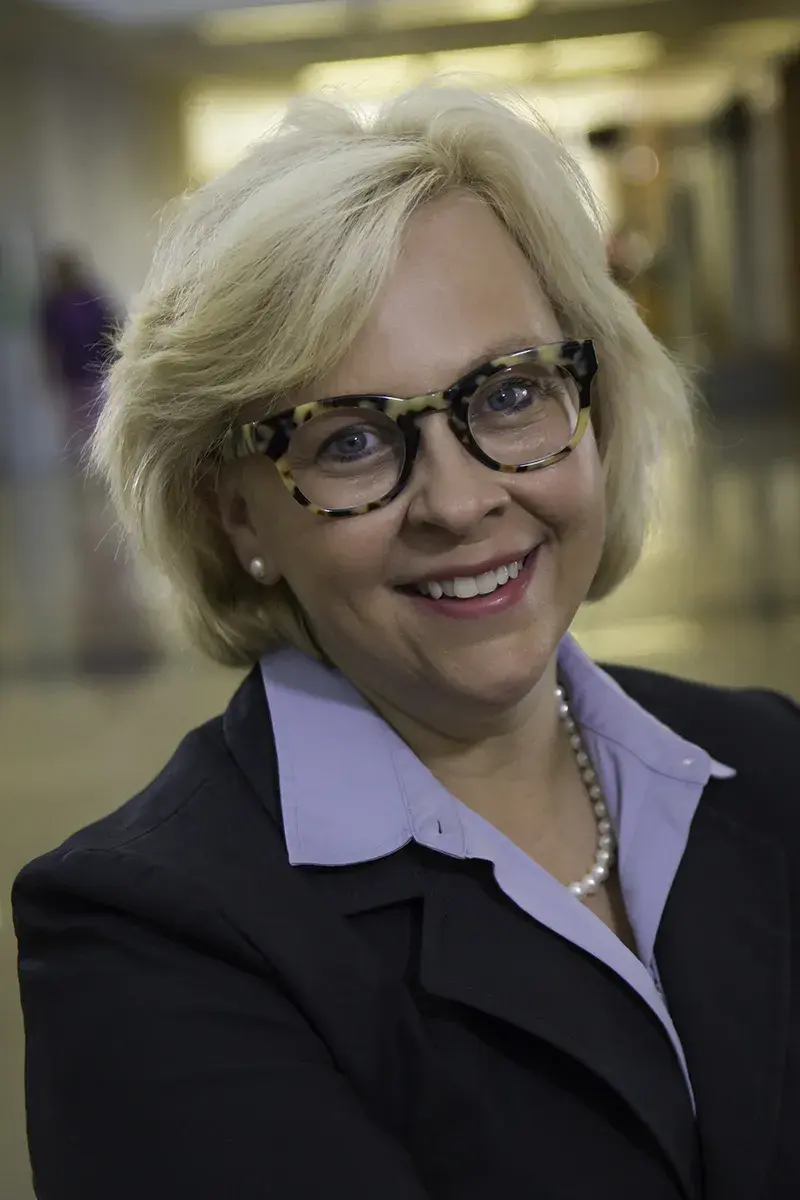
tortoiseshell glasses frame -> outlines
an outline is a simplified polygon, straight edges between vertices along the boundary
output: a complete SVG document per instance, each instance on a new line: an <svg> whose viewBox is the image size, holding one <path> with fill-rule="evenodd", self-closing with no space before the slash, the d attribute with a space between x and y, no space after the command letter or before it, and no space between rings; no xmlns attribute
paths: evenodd
<svg viewBox="0 0 800 1200"><path fill-rule="evenodd" d="M599 365L591 339L565 341L533 347L489 359L444 390L407 398L378 395L347 395L309 402L235 427L227 434L222 447L223 460L229 461L254 455L264 455L274 463L285 486L297 503L319 516L342 517L359 515L385 507L402 492L411 475L419 445L418 419L430 413L445 412L454 435L474 458L490 469L507 473L529 472L550 466L569 455L581 440L589 424L592 384ZM351 507L335 508L320 507L304 494L293 476L290 449L293 434L307 423L338 408L372 410L395 422L402 434L405 450L397 481L381 498ZM564 446L544 457L512 465L492 459L477 442L470 427L468 408L472 398L486 382L518 368L537 365L563 372L574 381L578 397L577 419L569 440Z"/></svg>

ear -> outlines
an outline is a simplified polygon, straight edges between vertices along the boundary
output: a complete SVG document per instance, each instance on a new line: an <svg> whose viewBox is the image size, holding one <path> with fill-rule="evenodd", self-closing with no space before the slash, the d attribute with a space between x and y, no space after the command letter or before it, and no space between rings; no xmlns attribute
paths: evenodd
<svg viewBox="0 0 800 1200"><path fill-rule="evenodd" d="M277 584L281 576L265 544L263 533L259 533L254 517L243 471L234 464L221 472L209 485L207 499L219 523L230 542L240 564L248 574L252 574L251 563L258 558L263 566L258 575L258 582L267 585Z"/></svg>

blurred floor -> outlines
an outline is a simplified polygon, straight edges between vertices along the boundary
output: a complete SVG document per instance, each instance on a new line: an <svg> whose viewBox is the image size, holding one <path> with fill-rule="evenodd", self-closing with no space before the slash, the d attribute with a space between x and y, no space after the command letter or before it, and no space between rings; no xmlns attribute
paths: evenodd
<svg viewBox="0 0 800 1200"><path fill-rule="evenodd" d="M66 834L126 799L156 772L185 730L221 709L238 678L171 646L166 635L154 638L136 605L133 583L119 564L98 497L92 498L91 537L99 548L89 577L92 605L80 615L81 570L76 552L76 483L62 472L37 473L22 482L0 484L0 823L0 1063L0 1197L4 1200L30 1200L21 1100L22 1049L7 898L11 879L23 862L58 843ZM748 419L740 413L718 423L702 452L671 466L662 528L632 579L606 602L588 608L579 619L579 636L591 654L601 659L623 661L725 684L770 686L800 697L800 416L768 412L756 402ZM76 650L81 627L97 645Z"/></svg>

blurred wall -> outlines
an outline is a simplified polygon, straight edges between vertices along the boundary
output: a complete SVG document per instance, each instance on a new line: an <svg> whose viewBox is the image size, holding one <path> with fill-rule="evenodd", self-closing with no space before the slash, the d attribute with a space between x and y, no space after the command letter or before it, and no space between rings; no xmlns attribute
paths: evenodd
<svg viewBox="0 0 800 1200"><path fill-rule="evenodd" d="M139 286L151 249L157 210L180 189L182 176L178 98L102 61L80 62L49 51L40 55L29 80L33 137L29 146L29 167L38 199L36 216L39 230L46 241L87 246L114 291L124 299Z"/></svg>
<svg viewBox="0 0 800 1200"><path fill-rule="evenodd" d="M786 65L783 78L785 99L781 131L787 166L786 174L788 213L790 236L791 298L790 315L794 353L794 365L798 390L800 390L800 55Z"/></svg>
<svg viewBox="0 0 800 1200"><path fill-rule="evenodd" d="M85 245L122 299L139 286L152 242L155 212L181 187L184 176L178 87L147 79L121 57L119 44L110 44L106 55L101 39L61 40L56 19L48 39L23 46L23 54L0 56L0 155L6 200L4 218L27 228L41 247L55 243Z"/></svg>

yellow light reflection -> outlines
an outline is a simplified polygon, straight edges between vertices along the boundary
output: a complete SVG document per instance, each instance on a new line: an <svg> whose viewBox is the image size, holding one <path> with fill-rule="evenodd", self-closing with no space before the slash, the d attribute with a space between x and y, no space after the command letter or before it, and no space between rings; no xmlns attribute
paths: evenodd
<svg viewBox="0 0 800 1200"><path fill-rule="evenodd" d="M472 72L497 78L509 83L519 83L528 82L534 72L537 60L537 47L526 44L512 45L449 51L432 54L428 58L430 69L437 72Z"/></svg>
<svg viewBox="0 0 800 1200"><path fill-rule="evenodd" d="M710 46L714 52L723 56L739 58L760 58L791 53L800 46L800 19L761 19L720 26L710 34Z"/></svg>
<svg viewBox="0 0 800 1200"><path fill-rule="evenodd" d="M525 15L535 7L536 0L382 0L371 11L372 20L381 28L387 30L409 29L471 23L512 20L517 19Z"/></svg>
<svg viewBox="0 0 800 1200"><path fill-rule="evenodd" d="M289 99L288 94L219 87L207 88L203 87L187 98L184 113L184 132L188 168L193 178L200 180L207 179L232 166L252 144L260 139L281 120Z"/></svg>
<svg viewBox="0 0 800 1200"><path fill-rule="evenodd" d="M347 28L349 12L348 0L307 0L307 2L276 4L212 13L202 18L197 24L198 33L208 42L219 45L307 39L342 34Z"/></svg>
<svg viewBox="0 0 800 1200"><path fill-rule="evenodd" d="M643 70L653 65L662 54L662 43L658 37L647 33L629 33L625 34L570 39L546 43L542 47L547 56L542 65L549 76L554 78L590 74Z"/></svg>
<svg viewBox="0 0 800 1200"><path fill-rule="evenodd" d="M422 55L401 55L376 58L367 58L312 64L301 71L297 81L299 91L317 91L324 88L343 90L355 95L364 95L372 99L391 95L418 82L432 71L427 57Z"/></svg>
<svg viewBox="0 0 800 1200"><path fill-rule="evenodd" d="M529 45L521 44L423 54L349 60L312 64L301 72L297 83L301 91L312 91L330 87L359 93L378 98L392 94L436 73L466 72L495 77L511 84L525 84L533 78L554 80L585 76L631 72L648 68L658 60L662 52L661 39L649 34L634 33L599 37L571 39Z"/></svg>

